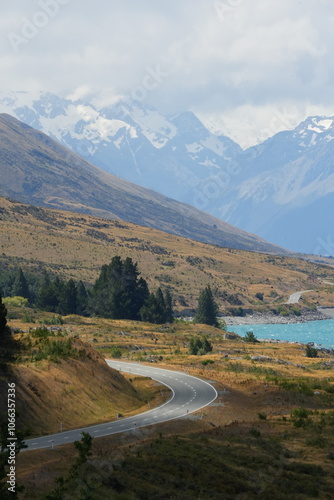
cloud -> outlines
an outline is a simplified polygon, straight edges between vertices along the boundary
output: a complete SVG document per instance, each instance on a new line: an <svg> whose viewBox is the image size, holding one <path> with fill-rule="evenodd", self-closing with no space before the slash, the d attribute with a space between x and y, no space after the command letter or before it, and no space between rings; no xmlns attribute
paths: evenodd
<svg viewBox="0 0 334 500"><path fill-rule="evenodd" d="M252 0L190 0L163 2L152 0L133 1L100 0L96 2L81 2L77 0L35 0L28 3L24 0L17 0L3 6L0 20L2 84L5 89L37 89L48 90L64 95L72 94L86 96L101 93L95 102L110 102L118 95L128 95L143 84L149 68L160 67L168 76L146 95L147 102L157 105L162 111L172 113L185 109L191 109L205 116L230 117L230 125L237 129L241 110L255 115L256 127L268 128L269 110L282 109L293 102L298 110L296 118L312 106L332 112L334 108L334 94L332 90L334 71L334 34L332 29L334 18L334 2L330 0ZM251 114L246 118L251 124ZM240 136L246 136L247 129Z"/></svg>

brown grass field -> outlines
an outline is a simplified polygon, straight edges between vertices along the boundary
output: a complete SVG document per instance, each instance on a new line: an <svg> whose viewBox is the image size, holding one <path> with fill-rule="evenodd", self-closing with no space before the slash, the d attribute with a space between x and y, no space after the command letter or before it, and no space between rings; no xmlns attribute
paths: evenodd
<svg viewBox="0 0 334 500"><path fill-rule="evenodd" d="M204 325L192 325L184 322L161 326L138 322L69 316L64 318L62 334L73 339L90 352L93 359L86 362L87 377L80 380L73 376L75 369L72 361L57 363L45 361L41 364L31 361L29 348L13 366L13 370L28 370L29 376L24 379L25 385L39 373L43 375L40 387L50 383L55 395L59 388L70 387L75 405L85 392L89 400L89 371L103 364L101 356L112 357L112 348L119 348L124 358L187 372L212 382L219 394L217 401L196 414L184 419L141 430L135 435L129 434L94 440L93 454L87 466L92 474L101 476L90 488L90 498L140 499L145 498L224 498L241 500L250 498L281 499L332 498L334 493L333 469L334 429L333 399L334 387L332 374L334 359L330 353L319 353L319 358L307 358L302 344L246 343L239 338L226 341L224 331ZM56 449L21 453L18 457L18 482L27 488L20 498L43 498L44 494L54 488L53 481L58 476L65 477L75 460L76 452L72 444ZM213 352L204 356L191 356L188 352L189 341L192 335L207 335L213 346ZM34 325L23 322L25 311L17 310L18 319L10 321L11 326L27 332L30 327L38 325L51 314L31 311L35 319ZM172 463L182 463L189 468L188 478L179 493L172 479L179 476ZM106 413L83 412L79 404L80 422L87 424L107 419ZM135 379L143 399L154 398L159 391L145 379L142 383ZM297 408L306 408L310 413L300 426L292 413ZM213 496L208 496L206 473L218 467L216 480L211 479ZM134 411L141 411L142 403L125 398L124 405L129 404L127 415ZM97 399L109 398L106 373L101 380L101 390ZM47 414L43 431L54 430L54 422ZM103 480L102 468L113 470L111 482ZM72 413L73 407L63 404L62 420ZM29 333L19 333L16 337L24 344L28 343ZM218 472L230 468L231 485L225 476ZM86 481L87 469L83 468L80 484ZM160 484L158 478L162 473L164 477ZM117 408L110 406L110 414ZM57 408L57 397L52 406ZM225 496L219 496L217 487ZM117 489L120 483L122 492Z"/></svg>
<svg viewBox="0 0 334 500"><path fill-rule="evenodd" d="M151 288L168 287L174 296L176 308L180 310L195 307L199 291L210 283L222 312L233 304L230 295L236 295L245 307L264 309L285 302L290 294L299 290L315 289L314 294L303 297L305 306L333 305L331 287L322 283L321 279L334 280L334 268L327 265L318 264L299 259L231 249L204 244L156 230L127 223L66 212L35 208L1 198L0 229L0 266L17 266L39 272L45 269L67 279L72 278L92 284L98 276L101 265L110 263L112 256L119 255L123 258L130 256L138 265L140 272ZM264 300L260 301L254 296L258 292L264 293Z"/></svg>

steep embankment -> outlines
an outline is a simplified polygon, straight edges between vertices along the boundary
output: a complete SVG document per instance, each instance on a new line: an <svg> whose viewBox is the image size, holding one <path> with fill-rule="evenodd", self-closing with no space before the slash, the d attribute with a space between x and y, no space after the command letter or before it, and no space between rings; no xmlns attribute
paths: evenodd
<svg viewBox="0 0 334 500"><path fill-rule="evenodd" d="M136 390L132 384L121 374L109 367L102 356L88 344L74 338L70 356L62 355L36 361L42 343L31 338L33 345L25 338L24 342L25 348L21 353L23 360L7 366L5 375L0 376L1 395L6 393L8 380L16 384L16 408L18 412L18 418L17 427L23 430L29 429L32 435L42 435L48 433L59 432L61 424L64 431L69 429L115 419L118 413L129 413L144 406L148 395ZM5 398L0 398L0 414L3 415L7 409Z"/></svg>

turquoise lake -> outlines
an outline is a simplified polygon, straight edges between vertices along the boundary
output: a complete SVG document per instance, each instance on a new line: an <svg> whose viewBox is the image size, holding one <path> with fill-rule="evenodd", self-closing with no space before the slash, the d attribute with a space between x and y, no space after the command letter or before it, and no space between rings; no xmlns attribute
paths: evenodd
<svg viewBox="0 0 334 500"><path fill-rule="evenodd" d="M334 348L334 319L330 320L316 321L294 324L260 324L238 325L228 326L227 330L238 334L244 336L247 331L253 331L257 338L262 339L273 339L290 341L306 343L313 342L318 345L328 348Z"/></svg>

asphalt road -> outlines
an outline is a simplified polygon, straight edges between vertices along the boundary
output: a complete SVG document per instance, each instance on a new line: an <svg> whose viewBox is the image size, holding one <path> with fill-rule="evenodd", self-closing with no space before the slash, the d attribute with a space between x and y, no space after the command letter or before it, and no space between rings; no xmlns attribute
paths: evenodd
<svg viewBox="0 0 334 500"><path fill-rule="evenodd" d="M158 368L154 366L147 366L131 363L111 360L107 360L108 365L117 370L142 376L149 377L167 386L171 391L171 398L164 405L141 414L134 416L107 423L95 425L28 440L24 441L28 446L27 450L50 448L80 440L82 432L87 432L95 438L101 437L124 432L136 432L136 429L183 417L208 405L216 399L217 393L215 389L208 383L195 377L179 372Z"/></svg>
<svg viewBox="0 0 334 500"><path fill-rule="evenodd" d="M305 291L300 291L296 292L291 295L290 296L288 300L287 304L294 304L298 303L300 299L303 294L312 292L314 290L307 290Z"/></svg>

